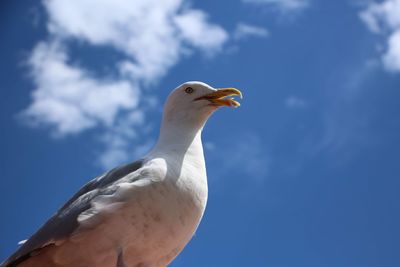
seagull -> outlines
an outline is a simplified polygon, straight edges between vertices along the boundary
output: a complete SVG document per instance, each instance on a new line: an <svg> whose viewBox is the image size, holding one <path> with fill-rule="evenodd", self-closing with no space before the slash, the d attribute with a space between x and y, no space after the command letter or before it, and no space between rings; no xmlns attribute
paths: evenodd
<svg viewBox="0 0 400 267"><path fill-rule="evenodd" d="M208 118L219 108L224 106L237 107L241 105L232 96L242 97L241 91L234 88L224 88L216 89L202 82L192 81L180 85L170 93L165 104L159 138L153 149L141 159L115 168L92 180L85 185L69 200L29 239L21 242L19 249L0 265L2 267L156 267L167 266L180 253L196 231L206 207L208 192L206 169L201 137L202 130Z"/></svg>

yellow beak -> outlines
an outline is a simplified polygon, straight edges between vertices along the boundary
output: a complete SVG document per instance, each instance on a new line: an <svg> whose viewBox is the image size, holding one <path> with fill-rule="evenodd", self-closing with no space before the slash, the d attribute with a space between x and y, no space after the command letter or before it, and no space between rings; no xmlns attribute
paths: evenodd
<svg viewBox="0 0 400 267"><path fill-rule="evenodd" d="M219 106L224 106L239 107L240 105L241 104L232 98L226 98L224 97L234 96L238 96L242 99L242 95L241 91L235 88L218 88L217 90L213 92L195 99L196 101L199 100L207 100L211 102L213 104Z"/></svg>

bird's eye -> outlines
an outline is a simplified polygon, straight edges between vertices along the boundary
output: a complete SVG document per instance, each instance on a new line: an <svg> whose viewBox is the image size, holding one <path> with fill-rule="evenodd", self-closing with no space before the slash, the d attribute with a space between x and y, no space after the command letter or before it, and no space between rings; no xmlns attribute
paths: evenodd
<svg viewBox="0 0 400 267"><path fill-rule="evenodd" d="M194 89L191 87L187 87L185 90L186 93L190 94L194 92Z"/></svg>

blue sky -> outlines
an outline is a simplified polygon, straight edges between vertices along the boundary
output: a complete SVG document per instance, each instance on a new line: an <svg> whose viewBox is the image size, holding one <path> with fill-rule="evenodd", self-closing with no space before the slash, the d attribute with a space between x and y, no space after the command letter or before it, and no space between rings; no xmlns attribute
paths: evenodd
<svg viewBox="0 0 400 267"><path fill-rule="evenodd" d="M104 1L51 1L10 1L0 4L1 54L0 79L3 96L0 101L2 193L0 197L0 258L5 259L17 246L17 242L27 238L84 183L114 165L136 159L145 153L157 139L163 101L173 88L187 80L200 80L216 87L238 87L245 96L239 109L221 109L209 120L203 133L209 183L209 201L205 216L194 238L171 266L259 266L280 267L305 266L309 267L400 266L400 214L400 162L400 4L399 0L370 1L266 0L207 1L113 1L111 5Z"/></svg>

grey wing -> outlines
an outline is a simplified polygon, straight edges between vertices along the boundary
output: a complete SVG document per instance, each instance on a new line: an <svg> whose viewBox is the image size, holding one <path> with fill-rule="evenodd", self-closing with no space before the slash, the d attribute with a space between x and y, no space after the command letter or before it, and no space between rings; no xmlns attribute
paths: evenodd
<svg viewBox="0 0 400 267"><path fill-rule="evenodd" d="M139 160L134 162L115 168L101 176L98 177L92 180L85 185L69 200L30 238L12 255L7 260L1 264L1 267L7 267L16 266L38 252L41 249L56 242L58 240L64 239L73 233L79 227L77 219L80 214L91 208L91 200L100 194L107 195L115 192L106 188L120 179L142 167L144 163L144 160Z"/></svg>

